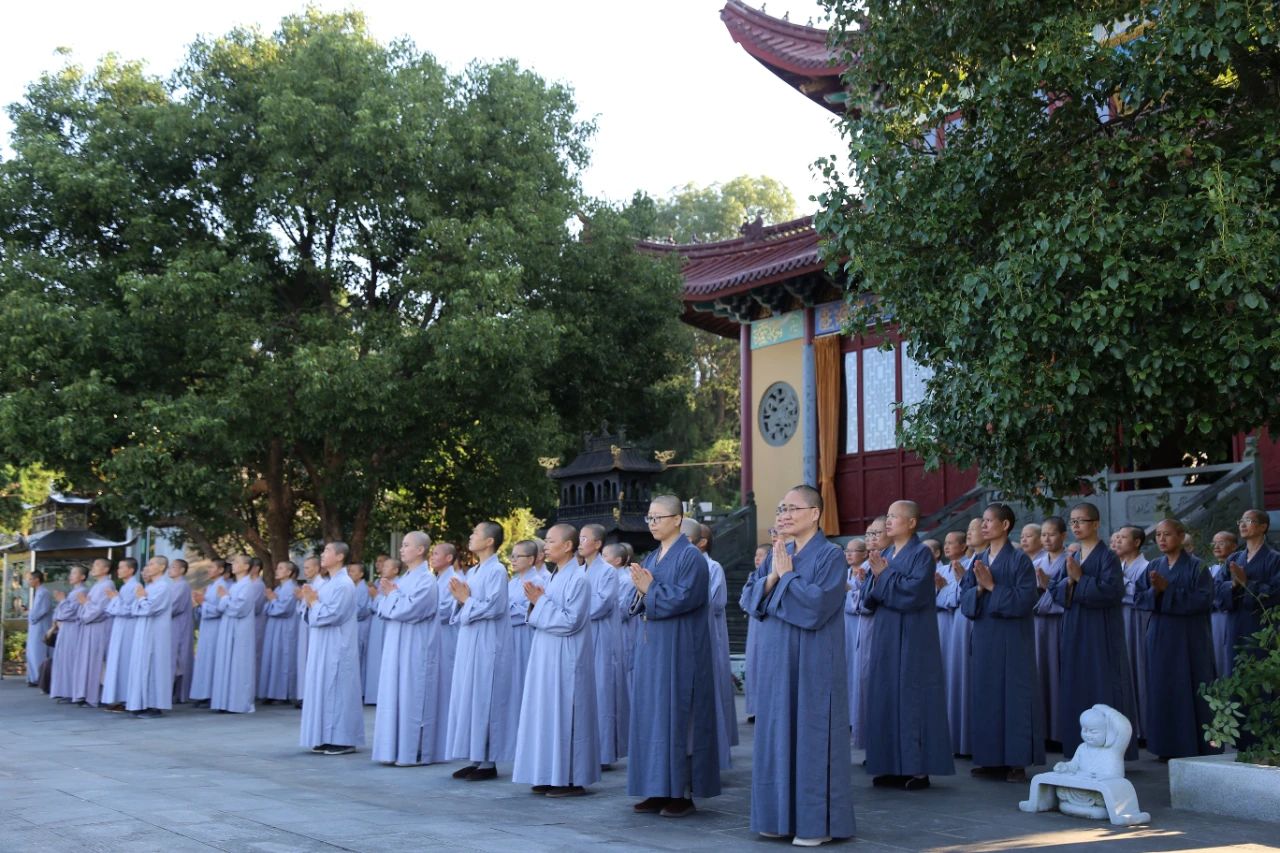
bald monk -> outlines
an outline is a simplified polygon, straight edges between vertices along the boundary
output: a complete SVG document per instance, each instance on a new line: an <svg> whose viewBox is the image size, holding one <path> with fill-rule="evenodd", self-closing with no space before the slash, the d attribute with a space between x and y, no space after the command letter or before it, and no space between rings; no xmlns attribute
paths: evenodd
<svg viewBox="0 0 1280 853"><path fill-rule="evenodd" d="M918 506L912 501L893 502L886 514L885 531L894 551L889 559L877 552L870 557L872 577L866 595L867 606L876 612L872 637L867 740L867 767L875 785L914 791L930 787L930 775L954 775L954 765L947 718L941 655L935 612L935 565L932 555L916 535L920 515Z"/></svg>

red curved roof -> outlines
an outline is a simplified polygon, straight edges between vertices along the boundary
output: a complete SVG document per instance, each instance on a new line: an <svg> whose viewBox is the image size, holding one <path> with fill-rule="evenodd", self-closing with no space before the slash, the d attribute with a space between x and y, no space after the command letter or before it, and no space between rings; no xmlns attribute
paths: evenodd
<svg viewBox="0 0 1280 853"><path fill-rule="evenodd" d="M728 0L720 15L732 38L749 54L790 85L828 109L841 113L844 107L827 102L825 96L841 89L840 75L848 68L828 46L828 32L822 29L796 24L772 17L737 0Z"/></svg>
<svg viewBox="0 0 1280 853"><path fill-rule="evenodd" d="M738 238L711 243L677 245L649 242L639 243L640 250L664 254L677 254L683 258L682 272L685 282L683 299L686 303L703 302L821 270L824 265L820 253L818 236L811 215L802 218L762 228Z"/></svg>

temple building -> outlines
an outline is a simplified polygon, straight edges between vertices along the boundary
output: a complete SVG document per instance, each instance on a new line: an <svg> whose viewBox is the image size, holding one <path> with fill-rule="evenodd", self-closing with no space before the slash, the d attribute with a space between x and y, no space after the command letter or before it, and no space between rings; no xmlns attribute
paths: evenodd
<svg viewBox="0 0 1280 853"><path fill-rule="evenodd" d="M812 217L766 226L759 222L744 225L738 239L681 245L643 243L644 251L678 254L682 258L684 321L708 332L739 340L741 374L742 493L744 505L752 494L767 508L800 479L820 486L827 508L822 522L827 534L857 534L894 499L912 499L921 506L923 530L955 529L977 513L992 491L983 487L977 471L947 467L925 472L921 458L897 445L898 405L920 401L928 375L913 362L893 328L845 334L846 288L826 274ZM827 31L774 18L737 0L728 0L720 14L729 34L755 61L819 106L839 115L845 108L841 75L846 70L829 48ZM1228 515L1238 510L1223 505L1224 488L1211 495L1185 469L1124 473L1121 463L1108 475L1108 498L1100 501L1104 524L1143 523L1166 498L1180 517ZM1280 449L1262 429L1257 436L1237 436L1227 458L1207 460L1216 464L1194 470L1233 482L1235 503L1280 509ZM766 542L771 513L757 514L757 541ZM928 144L938 150L945 144L945 127L926 132ZM1152 476L1167 478L1169 485L1152 488Z"/></svg>

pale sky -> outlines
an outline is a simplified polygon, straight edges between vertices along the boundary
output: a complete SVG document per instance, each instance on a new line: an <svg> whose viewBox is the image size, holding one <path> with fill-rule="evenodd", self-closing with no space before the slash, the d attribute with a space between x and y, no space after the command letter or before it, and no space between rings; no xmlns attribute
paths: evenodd
<svg viewBox="0 0 1280 853"><path fill-rule="evenodd" d="M844 150L829 113L782 82L733 42L718 15L724 0L520 0L320 1L311 4L326 10L361 8L380 41L406 36L455 71L472 59L491 60L511 57L549 79L572 85L582 117L597 118L592 164L582 178L589 194L621 202L639 188L659 196L686 182L706 184L745 174L771 175L791 187L801 215L816 207L805 199L821 190L822 182L808 167L819 157ZM145 61L150 72L166 76L180 61L196 35L219 35L238 25L257 25L271 33L283 16L305 9L305 0L220 0L194 3L176 0L47 0L7 4L0 40L0 104L12 104L41 73L63 65L56 48L71 48L74 61L90 67L107 52ZM803 24L821 13L816 0L769 0L768 12ZM0 115L0 151L6 152L11 123Z"/></svg>

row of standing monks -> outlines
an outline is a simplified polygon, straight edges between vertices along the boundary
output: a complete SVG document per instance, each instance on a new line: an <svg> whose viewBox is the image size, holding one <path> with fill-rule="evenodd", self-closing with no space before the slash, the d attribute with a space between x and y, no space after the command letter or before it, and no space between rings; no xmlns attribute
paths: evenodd
<svg viewBox="0 0 1280 853"><path fill-rule="evenodd" d="M807 847L854 835L850 743L864 747L873 784L910 790L928 788L930 775L952 774L955 754L972 755L976 773L1018 780L1025 766L1042 763L1047 736L1071 753L1080 740L1073 723L1086 708L1105 702L1138 721L1137 698L1145 688L1148 747L1162 757L1205 751L1197 686L1217 672L1210 613L1226 612L1227 648L1246 643L1280 582L1280 557L1265 544L1267 515L1248 511L1239 525L1245 544L1213 573L1183 549L1185 530L1172 519L1156 527L1161 557L1127 576L1118 556L1099 542L1097 509L1085 503L1073 508L1069 525L1077 547L1062 548L1067 522L1050 518L1043 527L1046 556L1037 562L1010 542L1014 514L1001 503L987 508L968 541L948 536L943 562L917 537L918 507L899 501L869 529L864 561L854 541L844 553L820 531L821 497L815 489L802 485L786 493L777 511L777 536L744 586L739 604L751 616L745 681L749 714L754 718L751 828ZM646 520L660 546L639 565L611 545L603 555L598 531L557 525L546 534L547 575L541 574L537 542L516 543L511 577L495 556L502 528L488 521L477 526L468 545L478 565L442 572L426 533L408 534L400 553L403 573L386 570L371 594L380 623L373 760L404 766L465 758L455 777L471 782L497 777L496 763L513 760L512 779L548 796L577 796L615 759L628 754L628 792L641 798L634 810L678 817L694 812L693 797L716 796L736 731L722 638L723 582L694 543L703 537L695 524L683 535L679 500L656 497ZM289 597L287 578L275 592L295 613L303 719L300 745L335 756L364 744L363 703L371 665L362 676L357 584L345 569L345 545L329 543L310 581ZM599 667L601 636L590 569L605 555L614 580L614 620L631 622ZM194 597L201 611L249 581L248 560L236 560L231 588ZM1126 596L1145 635L1136 664L1126 641ZM1037 646L1038 617L1051 601L1058 622ZM156 564L134 608L164 582ZM214 677L237 667L213 658ZM264 651L258 681L274 668ZM146 695L126 707L149 708ZM600 712L615 696L611 718Z"/></svg>

